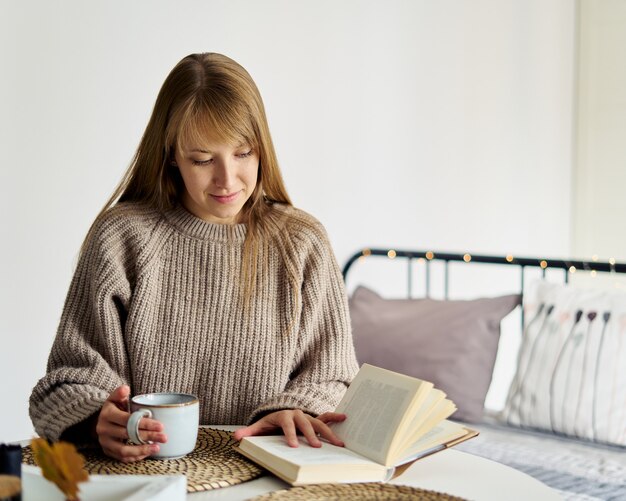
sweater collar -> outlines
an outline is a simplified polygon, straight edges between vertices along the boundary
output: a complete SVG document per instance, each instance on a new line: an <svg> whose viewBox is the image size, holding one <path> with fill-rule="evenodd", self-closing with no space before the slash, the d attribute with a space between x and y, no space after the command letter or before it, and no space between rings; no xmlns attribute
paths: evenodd
<svg viewBox="0 0 626 501"><path fill-rule="evenodd" d="M180 203L175 207L165 212L165 216L180 232L193 237L205 240L212 240L224 242L243 242L246 234L246 224L236 224L232 225L212 223L203 220L188 212Z"/></svg>

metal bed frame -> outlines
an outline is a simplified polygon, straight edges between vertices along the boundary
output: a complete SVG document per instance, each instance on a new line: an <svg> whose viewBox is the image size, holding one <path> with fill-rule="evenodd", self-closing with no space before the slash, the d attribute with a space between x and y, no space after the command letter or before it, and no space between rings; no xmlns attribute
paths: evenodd
<svg viewBox="0 0 626 501"><path fill-rule="evenodd" d="M526 257L520 257L511 255L501 256L452 253L435 251L386 249L378 248L364 248L351 256L344 265L342 272L345 283L352 265L359 260L372 257L385 257L389 259L405 259L407 263L407 297L412 297L413 287L413 265L415 261L425 261L425 285L426 297L430 297L431 285L431 263L435 261L443 262L444 270L444 299L449 299L449 263L454 262L495 264L519 267L520 277L520 294L524 294L525 278L525 272L527 268L540 268L544 279L548 269L562 270L564 274L563 278L565 283L569 282L570 275L579 271L588 272L592 277L599 272L626 274L626 263L619 263L612 258L605 262L597 260L594 256L591 261L577 260L549 259ZM522 327L524 324L524 315L522 309Z"/></svg>

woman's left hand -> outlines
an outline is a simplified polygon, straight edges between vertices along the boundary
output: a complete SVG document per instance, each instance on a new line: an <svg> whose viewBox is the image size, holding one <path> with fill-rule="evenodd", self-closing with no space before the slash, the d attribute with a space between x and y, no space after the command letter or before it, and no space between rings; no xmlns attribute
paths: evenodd
<svg viewBox="0 0 626 501"><path fill-rule="evenodd" d="M344 443L333 433L327 423L342 422L347 418L345 414L328 412L321 415L316 418L298 409L276 411L267 415L251 425L236 431L233 436L238 441L247 436L261 435L268 434L278 429L282 430L290 447L298 447L297 431L301 432L312 447L322 447L321 437L334 445L343 447Z"/></svg>

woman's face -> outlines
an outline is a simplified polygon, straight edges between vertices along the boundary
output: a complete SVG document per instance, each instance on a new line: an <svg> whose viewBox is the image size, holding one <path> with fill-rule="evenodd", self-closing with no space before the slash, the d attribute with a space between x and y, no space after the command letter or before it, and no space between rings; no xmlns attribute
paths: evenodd
<svg viewBox="0 0 626 501"><path fill-rule="evenodd" d="M258 152L246 144L226 144L210 141L199 145L186 145L181 153L176 152L175 159L184 183L185 191L182 197L182 203L188 211L207 222L225 224L234 224L239 222L242 208L253 192L257 182L259 162Z"/></svg>

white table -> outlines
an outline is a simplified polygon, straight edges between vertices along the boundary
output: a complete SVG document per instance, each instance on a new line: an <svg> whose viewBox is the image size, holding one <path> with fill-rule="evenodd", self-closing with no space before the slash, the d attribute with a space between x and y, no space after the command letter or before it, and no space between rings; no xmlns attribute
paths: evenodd
<svg viewBox="0 0 626 501"><path fill-rule="evenodd" d="M530 499L534 501L556 501L561 499L558 493L541 482L524 473L499 463L461 451L449 449L417 461L401 475L389 483L405 485L447 493L475 501L500 501L505 498L509 501L526 501ZM213 500L244 500L276 490L288 488L288 484L268 474L263 477L231 487L187 495L190 501ZM237 426L220 426L219 428L229 431L236 430Z"/></svg>
<svg viewBox="0 0 626 501"><path fill-rule="evenodd" d="M510 501L556 501L561 499L558 493L539 481L524 473L499 463L461 451L449 449L417 461L401 475L389 483L412 486L446 493L475 501L499 501L503 499ZM186 495L189 501L216 500L229 501L246 500L256 496L277 490L289 488L288 484L269 474L254 480L230 487ZM210 426L232 432L238 426L215 426ZM27 445L30 441L24 440L21 445Z"/></svg>

